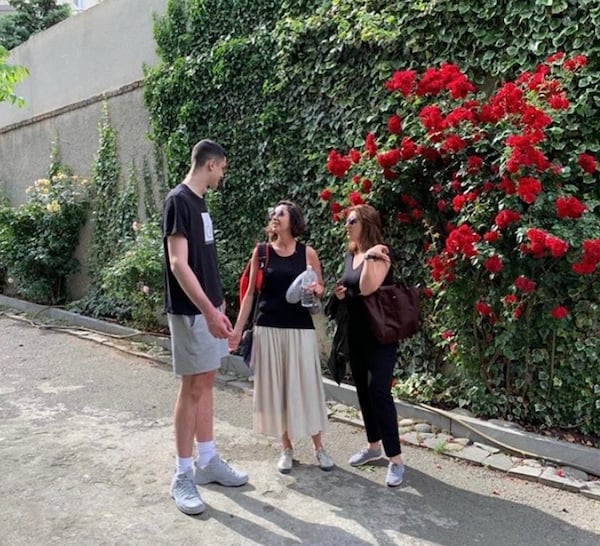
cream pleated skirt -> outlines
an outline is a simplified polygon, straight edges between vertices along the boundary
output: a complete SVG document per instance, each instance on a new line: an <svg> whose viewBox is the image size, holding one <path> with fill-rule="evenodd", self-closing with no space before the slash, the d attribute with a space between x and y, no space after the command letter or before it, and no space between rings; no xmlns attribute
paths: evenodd
<svg viewBox="0 0 600 546"><path fill-rule="evenodd" d="M291 329L256 326L254 332L252 363L254 367L254 430L258 433L279 439L286 430L291 441L311 436L325 430L327 426L327 413L316 334L314 330L304 329Z"/></svg>

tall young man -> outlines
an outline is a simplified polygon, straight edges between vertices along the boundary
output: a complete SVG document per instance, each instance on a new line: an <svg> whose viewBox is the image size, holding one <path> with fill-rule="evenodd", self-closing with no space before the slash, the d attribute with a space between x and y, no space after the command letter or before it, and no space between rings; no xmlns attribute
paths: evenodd
<svg viewBox="0 0 600 546"><path fill-rule="evenodd" d="M204 512L205 506L195 485L216 482L226 486L240 486L248 482L248 475L234 469L218 456L213 436L213 383L221 358L227 354L227 339L232 333L232 326L224 311L224 298L217 262L216 245L212 222L203 197L209 188L216 189L224 176L227 160L225 151L218 143L203 139L194 146L191 157L191 167L183 182L170 191L165 202L163 214L163 241L166 265L165 270L166 307L171 339L174 372L181 380L174 410L174 420L176 444L176 469L171 485L171 495L178 509L187 514L195 515ZM193 460L194 437L196 441L196 461Z"/></svg>

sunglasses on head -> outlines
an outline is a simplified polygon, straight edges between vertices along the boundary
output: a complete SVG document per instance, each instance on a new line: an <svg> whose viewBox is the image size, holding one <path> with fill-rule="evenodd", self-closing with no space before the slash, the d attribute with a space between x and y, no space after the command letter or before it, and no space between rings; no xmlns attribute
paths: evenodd
<svg viewBox="0 0 600 546"><path fill-rule="evenodd" d="M269 218L277 217L279 218L283 217L285 213L283 209L275 210L277 209L269 209L268 214L269 214Z"/></svg>

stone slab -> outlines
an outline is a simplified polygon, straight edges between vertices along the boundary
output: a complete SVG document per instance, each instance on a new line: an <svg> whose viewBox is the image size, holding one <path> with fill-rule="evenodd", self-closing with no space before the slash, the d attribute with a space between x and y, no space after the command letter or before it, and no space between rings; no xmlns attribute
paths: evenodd
<svg viewBox="0 0 600 546"><path fill-rule="evenodd" d="M502 453L497 453L490 456L481 463L484 465L497 470L506 472L511 469L514 465L513 460L508 456Z"/></svg>
<svg viewBox="0 0 600 546"><path fill-rule="evenodd" d="M531 466L520 464L508 470L508 473L517 477L531 481L538 481L542 473L542 467L536 468Z"/></svg>
<svg viewBox="0 0 600 546"><path fill-rule="evenodd" d="M576 480L565 475L561 470L554 467L547 467L543 469L539 479L540 483L565 490L575 492L579 492L585 485L585 481Z"/></svg>
<svg viewBox="0 0 600 546"><path fill-rule="evenodd" d="M452 456L458 458L463 459L476 464L482 464L484 460L489 457L489 453L482 449L476 447L472 445L465 447L458 451L449 451L448 453Z"/></svg>

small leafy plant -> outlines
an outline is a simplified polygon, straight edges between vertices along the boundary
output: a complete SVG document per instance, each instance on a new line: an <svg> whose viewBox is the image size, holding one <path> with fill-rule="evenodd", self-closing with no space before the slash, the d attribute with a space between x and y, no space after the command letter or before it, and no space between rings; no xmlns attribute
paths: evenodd
<svg viewBox="0 0 600 546"><path fill-rule="evenodd" d="M159 318L163 299L163 259L162 238L160 228L157 222L149 222L140 224L135 221L132 225L133 237L125 240L120 253L112 259L102 271L101 282L101 289L106 298L119 302L121 308L127 309L129 317L135 326L143 329L156 327L160 322Z"/></svg>

